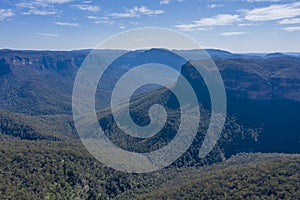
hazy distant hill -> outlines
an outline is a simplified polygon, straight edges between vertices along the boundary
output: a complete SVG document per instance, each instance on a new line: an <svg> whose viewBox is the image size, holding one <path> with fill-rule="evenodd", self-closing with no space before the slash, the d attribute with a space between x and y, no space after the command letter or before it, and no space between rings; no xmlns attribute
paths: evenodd
<svg viewBox="0 0 300 200"><path fill-rule="evenodd" d="M67 52L43 51L22 51L0 50L0 102L1 108L32 115L45 114L71 114L71 97L73 84L76 73L79 67L87 55L89 51L71 51ZM214 59L220 70L227 89L236 96L249 99L289 99L300 101L299 78L300 58L288 56L282 56L276 57L277 53L270 58L253 59L247 56L232 54L228 52L217 50L208 50ZM129 52L113 63L112 68L108 73L107 79L103 80L105 84L99 84L103 91L111 90L113 84L124 72L137 65L154 61L169 65L179 70L185 61L175 55L160 49L153 49L146 51L137 51ZM189 51L180 51L181 54L185 54L188 58L195 59L201 50L191 50ZM116 53L116 51L102 50L101 54L108 56ZM105 94L100 92L98 97L108 104ZM98 108L106 107L103 105Z"/></svg>
<svg viewBox="0 0 300 200"><path fill-rule="evenodd" d="M228 110L229 116L235 116L240 123L248 127L260 127L264 130L258 142L254 148L258 151L271 152L275 151L292 152L300 152L298 147L300 139L299 128L300 120L298 116L300 112L300 58L276 53L265 56L254 56L233 54L229 52L218 50L206 50L214 59L221 73L226 89L228 100ZM90 50L58 52L54 51L22 51L0 50L0 101L1 109L31 115L42 115L71 114L71 99L73 83L78 69ZM195 73L186 61L166 50L160 49L151 49L128 52L119 59L115 61L107 72L105 77L100 84L96 97L98 110L105 107L110 103L109 95L115 83L123 73L138 65L151 62L158 62L172 67L178 70L182 67L182 73L188 77L198 95L202 97L202 103L205 108L209 108L209 94L203 95L203 84L201 87L201 77ZM174 50L174 52L190 58L200 58L204 50ZM108 50L99 51L104 57L120 54L120 51ZM159 76L157 73L151 76Z"/></svg>
<svg viewBox="0 0 300 200"><path fill-rule="evenodd" d="M282 154L245 154L235 157L231 156L241 152L275 152L300 153L299 115L300 111L300 57L280 53L268 54L235 54L220 50L207 50L214 60L219 69L225 84L227 96L228 113L223 131L217 144L207 157L200 159L198 155L210 118L210 101L208 92L202 78L186 60L164 49L151 49L128 52L122 57L114 62L105 73L106 77L100 81L96 96L97 104L99 123L111 141L120 147L131 151L142 152L152 151L163 146L173 138L180 122L179 105L174 95L165 88L149 87L144 89L130 101L131 116L137 124L142 125L149 123L148 111L150 106L158 102L167 107L168 119L164 127L157 135L147 139L135 138L125 134L117 128L108 105L112 88L121 75L135 66L151 62L159 62L179 70L189 81L199 99L201 110L201 121L196 138L188 150L168 168L152 173L142 175L123 173L104 166L89 154L79 141L72 117L71 104L72 89L77 70L91 50L65 51L22 51L0 50L0 198L51 199L106 199L110 198L129 199L182 199L197 199L201 197L230 199L277 198L296 199L299 195L299 156ZM203 50L173 50L191 60L203 59ZM125 52L116 50L104 50L98 52L106 58ZM159 76L159 74L151 74L151 68L146 75ZM173 84L176 86L177 76Z"/></svg>

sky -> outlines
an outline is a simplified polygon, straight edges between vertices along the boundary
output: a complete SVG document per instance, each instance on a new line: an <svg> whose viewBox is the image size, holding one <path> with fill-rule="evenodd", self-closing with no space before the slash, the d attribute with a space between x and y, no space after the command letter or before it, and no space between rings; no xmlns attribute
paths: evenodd
<svg viewBox="0 0 300 200"><path fill-rule="evenodd" d="M101 42L115 34L136 28L151 27L157 27L171 29L183 33L197 41L204 48L211 48L227 50L235 53L268 52L300 52L300 2L295 0L84 0L80 1L76 0L1 0L0 9L0 49L66 50L94 48Z"/></svg>

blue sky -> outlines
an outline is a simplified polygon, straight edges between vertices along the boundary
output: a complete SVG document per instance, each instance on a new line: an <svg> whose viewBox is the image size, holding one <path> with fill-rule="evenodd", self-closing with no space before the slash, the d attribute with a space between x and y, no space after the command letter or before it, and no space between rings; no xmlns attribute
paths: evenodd
<svg viewBox="0 0 300 200"><path fill-rule="evenodd" d="M88 0L79 1L74 0L2 0L0 7L0 48L21 49L39 49L62 50L92 48L105 39L119 32L135 28L150 27L159 27L173 29L184 33L196 40L205 48L215 48L227 50L234 52L285 52L300 51L300 2L293 0L169 0Z"/></svg>

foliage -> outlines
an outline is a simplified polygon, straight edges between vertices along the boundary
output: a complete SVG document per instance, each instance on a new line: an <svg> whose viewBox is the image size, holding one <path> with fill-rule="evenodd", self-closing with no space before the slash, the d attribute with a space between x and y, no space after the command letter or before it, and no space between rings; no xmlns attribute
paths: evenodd
<svg viewBox="0 0 300 200"><path fill-rule="evenodd" d="M91 156L77 140L66 141L28 140L21 140L0 134L0 199L111 199L152 199L198 199L225 198L230 199L280 198L295 199L299 194L299 181L300 159L299 155L274 154L246 154L234 157L220 164L205 167L179 168L171 167L160 171L146 174L130 174L121 172L105 167Z"/></svg>
<svg viewBox="0 0 300 200"><path fill-rule="evenodd" d="M206 172L193 170L180 174L171 180L149 193L145 194L136 195L134 199L229 199L298 199L300 195L300 176L299 172L300 168L300 164L299 155L295 156L286 155L286 157L254 163L250 163L238 166L228 166L224 168L213 167L214 169Z"/></svg>

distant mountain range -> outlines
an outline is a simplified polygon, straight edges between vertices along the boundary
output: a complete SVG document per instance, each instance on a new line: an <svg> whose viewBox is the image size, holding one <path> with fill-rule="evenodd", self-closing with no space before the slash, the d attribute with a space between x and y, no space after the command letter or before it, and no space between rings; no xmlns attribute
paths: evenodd
<svg viewBox="0 0 300 200"><path fill-rule="evenodd" d="M78 69L90 50L64 51L22 51L0 50L0 101L1 109L22 113L29 115L62 114L71 114L71 99L73 83ZM287 55L280 53L274 53L260 56L256 55L242 54L233 54L229 52L220 50L208 49L207 52L214 60L220 71L227 91L229 111L235 113L245 111L246 108L236 108L240 101L246 102L250 101L252 102L256 101L261 103L270 102L280 102L275 109L287 108L292 105L298 105L300 98L300 57ZM169 51L161 49L151 49L128 52L112 63L110 69L104 79L100 82L96 98L101 100L97 108L100 109L105 108L109 103L108 92L113 88L114 84L121 75L133 67L141 64L157 62L170 66L180 71L182 66L182 73L188 74L192 77L191 81L197 84L199 76L194 76L192 71L187 66L185 60ZM187 58L192 59L208 58L203 56L203 50L173 50L176 54L183 55ZM121 52L114 50L101 50L100 53L104 56L112 56ZM269 106L272 108L272 103L267 106L258 106L255 102L255 106L265 108ZM287 105L280 105L284 102L292 102ZM153 76L158 76L158 74L153 74ZM262 113L263 115L270 111ZM293 113L294 108L290 113Z"/></svg>
<svg viewBox="0 0 300 200"><path fill-rule="evenodd" d="M144 199L197 197L200 193L211 198L213 189L226 188L226 195L234 196L238 199L249 197L243 184L258 192L252 196L266 198L272 195L282 198L286 197L292 199L297 196L299 160L298 155L273 154L275 152L292 153L300 153L300 117L300 53L236 54L221 50L210 49L206 50L182 50L150 49L125 52L121 50L98 50L98 53L109 60L119 54L125 53L111 64L99 81L96 96L96 105L98 120L106 135L112 142L121 148L137 152L148 152L160 148L173 139L180 123L179 103L174 94L164 87L144 87L130 100L130 115L136 123L143 126L151 122L147 112L153 104L159 103L167 109L168 118L164 127L157 135L144 139L132 137L124 133L117 127L109 107L111 93L118 79L125 73L136 66L148 63L158 63L167 65L179 71L190 83L199 101L201 116L201 120L195 140L186 152L169 167L156 173L147 174L143 176L126 174L107 168L97 161L87 152L79 141L72 117L72 91L77 71L91 50L59 51L42 51L0 50L0 172L0 180L1 198L14 197L23 198L26 193L29 200L34 193L41 199L54 197L59 199L66 196L91 199L102 198L131 198ZM206 132L210 118L211 103L207 88L202 78L191 63L209 59L206 53L213 59L223 79L227 97L227 115L224 128L217 144L207 157L201 159L198 154ZM160 77L161 73L152 73L151 68L140 75ZM293 191L289 193L285 192L283 181L291 183ZM262 152L271 154L253 154L231 157L242 152ZM173 88L179 83L176 76L170 83ZM261 180L271 185L258 186ZM223 193L218 193L215 198L224 198ZM220 165L207 166L222 161ZM269 168L275 172L270 175ZM44 186L51 188L46 192ZM41 183L36 185L33 179ZM176 184L183 180L182 184Z"/></svg>
<svg viewBox="0 0 300 200"><path fill-rule="evenodd" d="M66 114L71 112L71 98L72 88L76 73L81 64L89 52L89 50L67 51L22 51L0 50L0 104L3 109L34 115L39 114ZM262 56L253 55L235 54L226 51L209 49L208 52L218 66L224 81L226 89L235 95L249 99L288 99L300 101L300 94L299 85L300 57L280 54L276 53ZM120 75L137 65L152 62L157 62L168 65L180 71L181 66L187 61L169 52L161 49L152 49L150 50L128 52L113 63L107 77L100 86L99 90L109 91L113 86L112 82L116 81ZM203 50L176 50L175 53L182 55L189 59L201 59L203 54ZM120 51L107 50L103 50L99 52L104 56L112 56ZM108 103L100 92L99 96L105 104L97 106L103 109ZM152 74L154 77L158 74Z"/></svg>
<svg viewBox="0 0 300 200"><path fill-rule="evenodd" d="M299 133L300 93L300 57L279 53L274 53L265 55L251 54L233 54L226 51L210 49L205 51L212 57L220 71L225 85L228 99L228 115L237 117L238 122L249 127L263 127L264 131L260 139L261 145L255 148L260 151L270 151L299 152L298 146L300 139ZM0 50L0 101L1 109L28 115L44 115L71 114L71 98L73 85L77 71L90 50L64 51L24 51ZM126 53L112 63L104 78L100 81L96 96L97 103L96 108L102 109L109 105L111 91L120 76L137 65L156 62L170 66L176 69L186 76L192 84L197 94L202 95L202 105L209 110L209 98L208 94L203 95L203 84L200 77L186 61L177 55L182 55L189 59L208 59L203 50L174 50L174 53L163 49L151 49L125 52L117 50L98 50L102 56L113 56L122 53ZM160 74L152 74L147 72L147 75L158 76ZM150 91L155 88L146 88L145 92Z"/></svg>

